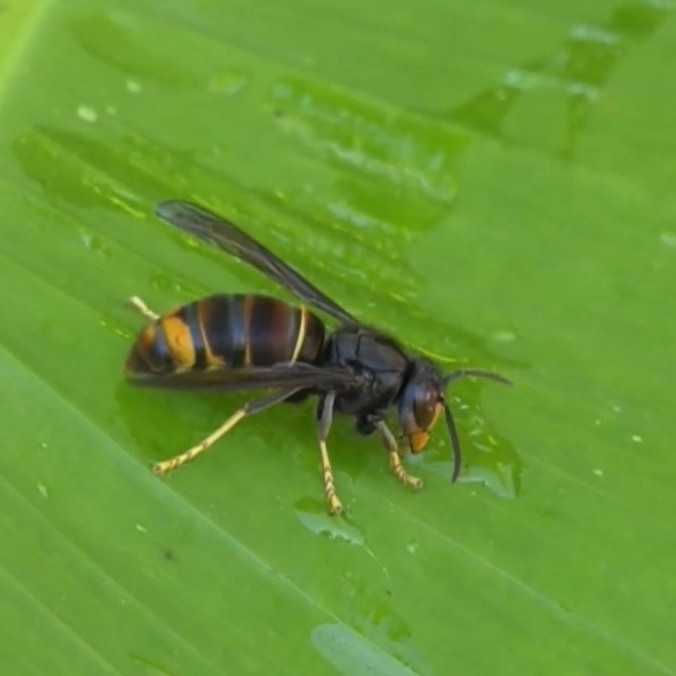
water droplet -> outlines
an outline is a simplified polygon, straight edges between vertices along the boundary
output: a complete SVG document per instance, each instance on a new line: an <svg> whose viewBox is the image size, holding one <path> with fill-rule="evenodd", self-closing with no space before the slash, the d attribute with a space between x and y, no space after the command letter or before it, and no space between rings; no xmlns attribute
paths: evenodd
<svg viewBox="0 0 676 676"><path fill-rule="evenodd" d="M493 335L493 339L498 342L511 342L516 340L516 334L509 330L497 330Z"/></svg>
<svg viewBox="0 0 676 676"><path fill-rule="evenodd" d="M420 545L416 542L412 541L407 544L406 547L407 550L410 554L415 555Z"/></svg>
<svg viewBox="0 0 676 676"><path fill-rule="evenodd" d="M137 81L129 78L126 82L126 87L129 92L133 94L140 94L143 88L141 84Z"/></svg>
<svg viewBox="0 0 676 676"><path fill-rule="evenodd" d="M593 470L593 474L597 476L598 477L602 477L604 476L604 472L602 469L598 468L597 468Z"/></svg>
<svg viewBox="0 0 676 676"><path fill-rule="evenodd" d="M241 73L234 71L225 71L215 75L209 80L208 87L208 92L216 94L221 94L229 96L236 94L244 88L247 83L246 77Z"/></svg>
<svg viewBox="0 0 676 676"><path fill-rule="evenodd" d="M633 442L638 443L642 443L643 441L643 437L637 434L633 434L631 438Z"/></svg>
<svg viewBox="0 0 676 676"><path fill-rule="evenodd" d="M322 501L311 499L301 499L296 504L296 514L300 522L310 531L318 535L325 535L334 540L343 540L351 544L364 546L365 542L362 532L343 518L337 518L329 515Z"/></svg>
<svg viewBox="0 0 676 676"><path fill-rule="evenodd" d="M38 491L40 494L44 499L48 499L49 495L47 487L42 483L38 483L37 486Z"/></svg>
<svg viewBox="0 0 676 676"><path fill-rule="evenodd" d="M503 78L504 85L509 88L522 90L533 89L540 82L541 78L538 74L523 69L515 68L507 71ZM496 93L499 100L504 100L508 97L504 89L499 89Z"/></svg>
<svg viewBox="0 0 676 676"><path fill-rule="evenodd" d="M614 45L621 41L620 36L601 27L588 24L577 24L571 29L570 36L573 40L580 42L596 43L602 45Z"/></svg>
<svg viewBox="0 0 676 676"><path fill-rule="evenodd" d="M119 328L113 328L113 333L119 337L120 337L126 340L129 340L133 338L133 334L123 329Z"/></svg>
<svg viewBox="0 0 676 676"><path fill-rule="evenodd" d="M676 233L668 231L661 233L660 240L665 246L672 248L676 248Z"/></svg>
<svg viewBox="0 0 676 676"><path fill-rule="evenodd" d="M343 624L322 624L313 629L311 636L312 641L315 647L322 656L334 669L338 674L387 674L391 676L410 676L416 672L406 665L408 655L401 657L397 654L401 648L401 639L394 644L389 646L395 655L390 654L378 645L379 641L371 640L367 633L366 637ZM378 627L372 629L377 632Z"/></svg>
<svg viewBox="0 0 676 676"><path fill-rule="evenodd" d="M91 123L95 123L98 119L98 114L95 109L89 106L85 105L80 105L77 109L77 114L79 118L86 122Z"/></svg>
<svg viewBox="0 0 676 676"><path fill-rule="evenodd" d="M110 258L111 252L109 244L104 240L87 229L81 228L79 231L80 240L87 249L92 252Z"/></svg>
<svg viewBox="0 0 676 676"><path fill-rule="evenodd" d="M155 290L168 292L166 291L171 291L173 286L174 282L173 278L166 274L162 273L156 273L151 276L150 281L150 286Z"/></svg>

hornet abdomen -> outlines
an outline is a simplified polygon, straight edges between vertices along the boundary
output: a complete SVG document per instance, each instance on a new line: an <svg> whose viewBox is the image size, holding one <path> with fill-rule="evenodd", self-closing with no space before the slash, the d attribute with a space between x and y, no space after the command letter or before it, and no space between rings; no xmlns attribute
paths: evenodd
<svg viewBox="0 0 676 676"><path fill-rule="evenodd" d="M194 369L223 369L271 366L278 363L293 362L317 363L322 351L325 329L322 321L304 307L295 307L276 299L265 296L236 294L232 295L216 295L183 306L151 323L142 330L130 352L126 364L128 373L142 373L167 374Z"/></svg>

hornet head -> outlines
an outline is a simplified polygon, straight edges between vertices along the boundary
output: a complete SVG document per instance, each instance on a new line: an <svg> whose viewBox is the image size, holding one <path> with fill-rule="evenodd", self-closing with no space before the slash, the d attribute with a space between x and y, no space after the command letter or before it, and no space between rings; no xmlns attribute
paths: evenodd
<svg viewBox="0 0 676 676"><path fill-rule="evenodd" d="M453 417L446 400L446 388L450 382L466 377L475 377L489 379L506 384L512 384L509 380L496 373L475 369L463 369L444 375L431 363L418 358L413 363L410 374L399 397L399 418L402 431L408 439L410 450L414 453L419 453L424 450L429 440L431 430L443 411L451 441L454 455L454 465L452 481L456 480L460 472L461 464L461 452L459 440Z"/></svg>

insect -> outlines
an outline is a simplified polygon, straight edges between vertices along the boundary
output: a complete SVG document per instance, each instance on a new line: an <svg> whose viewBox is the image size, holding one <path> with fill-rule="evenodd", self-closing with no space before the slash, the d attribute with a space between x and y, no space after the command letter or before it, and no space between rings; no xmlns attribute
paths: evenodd
<svg viewBox="0 0 676 676"><path fill-rule="evenodd" d="M195 446L182 453L154 465L153 472L162 476L199 456L244 419L285 401L294 402L317 395L318 440L325 496L330 514L339 515L344 508L337 494L327 444L334 412L355 416L357 430L363 434L379 433L388 453L390 469L401 483L417 490L423 483L404 469L397 440L384 419L389 408L396 408L403 435L413 453L421 453L429 441L431 428L443 412L454 452L453 482L461 470L461 448L454 420L445 395L449 384L464 377L485 378L507 384L511 381L496 373L478 369L461 369L446 374L426 359L410 355L392 338L363 324L261 244L233 224L199 206L183 201L168 201L157 205L157 217L245 261L291 291L302 303L299 307L262 295L214 295L183 306L161 317L152 311L136 296L130 300L151 321L140 333L126 360L126 374L131 383L141 386L212 391L269 390L268 395L251 401L234 412L221 426ZM311 307L337 320L338 328L330 334Z"/></svg>

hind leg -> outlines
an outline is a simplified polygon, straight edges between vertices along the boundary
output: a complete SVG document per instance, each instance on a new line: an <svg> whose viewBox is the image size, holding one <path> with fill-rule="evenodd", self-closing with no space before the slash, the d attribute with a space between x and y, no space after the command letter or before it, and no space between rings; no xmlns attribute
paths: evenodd
<svg viewBox="0 0 676 676"><path fill-rule="evenodd" d="M263 399L248 403L233 413L222 425L196 445L182 453L166 460L156 463L153 467L153 472L158 475L164 475L193 460L213 446L216 442L224 436L246 417L253 415L280 403L295 393L297 389L284 391Z"/></svg>
<svg viewBox="0 0 676 676"><path fill-rule="evenodd" d="M133 296L128 299L128 304L139 312L145 317L149 319L154 321L159 319L159 315L148 308L142 299L137 296Z"/></svg>

